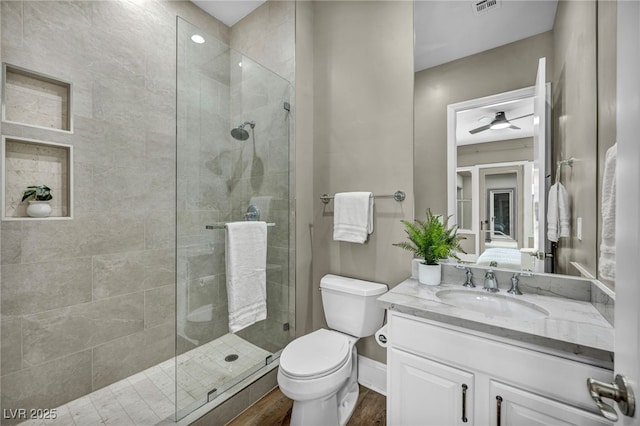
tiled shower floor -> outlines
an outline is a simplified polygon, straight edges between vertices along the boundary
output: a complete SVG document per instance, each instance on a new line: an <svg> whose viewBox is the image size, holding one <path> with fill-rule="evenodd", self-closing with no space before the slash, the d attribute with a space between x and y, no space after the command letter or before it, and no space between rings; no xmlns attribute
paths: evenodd
<svg viewBox="0 0 640 426"><path fill-rule="evenodd" d="M23 426L41 425L80 426L112 425L116 426L169 424L173 422L176 395L175 374L176 360L171 359L57 408L57 418L53 420L30 420L19 424ZM233 334L228 334L179 356L177 360L178 370L177 397L179 411L203 399L211 389L236 378L238 374L264 362L269 353ZM225 361L225 357L232 354L240 355L237 360L230 362Z"/></svg>

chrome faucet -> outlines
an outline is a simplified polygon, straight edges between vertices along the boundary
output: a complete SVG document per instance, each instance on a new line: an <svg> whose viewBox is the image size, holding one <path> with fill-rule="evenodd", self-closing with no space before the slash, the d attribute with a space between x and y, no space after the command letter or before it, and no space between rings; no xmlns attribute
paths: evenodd
<svg viewBox="0 0 640 426"><path fill-rule="evenodd" d="M497 280L493 271L491 269L486 272L484 279L484 284L483 289L490 292L498 292L499 290Z"/></svg>
<svg viewBox="0 0 640 426"><path fill-rule="evenodd" d="M456 265L455 267L458 269L463 269L465 270L466 280L462 285L463 287L474 288L476 287L474 283L473 282L473 273L470 268L463 265Z"/></svg>
<svg viewBox="0 0 640 426"><path fill-rule="evenodd" d="M514 273L511 279L511 287L507 292L507 293L517 295L521 295L523 294L518 287L519 281L518 277L521 276L529 277L533 276L533 274L529 272L517 272L515 273Z"/></svg>
<svg viewBox="0 0 640 426"><path fill-rule="evenodd" d="M463 284L464 287L474 288L476 287L474 283L473 282L473 274L470 268L467 267L466 270L465 274L466 276L466 280Z"/></svg>

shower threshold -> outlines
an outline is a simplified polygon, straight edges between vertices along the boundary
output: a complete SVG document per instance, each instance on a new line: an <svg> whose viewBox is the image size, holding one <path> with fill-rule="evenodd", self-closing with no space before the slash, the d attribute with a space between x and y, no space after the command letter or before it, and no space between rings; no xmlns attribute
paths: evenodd
<svg viewBox="0 0 640 426"><path fill-rule="evenodd" d="M101 425L123 426L136 425L148 426L161 424L166 425L175 424L176 398L179 412L185 413L207 402L207 393L214 388L224 390L258 366L263 366L266 358L270 353L230 333L219 338L173 358L56 408L56 418L47 420L31 420L20 423L20 426L41 426L58 425L62 426ZM231 361L224 361L231 355L238 355ZM176 385L176 364L178 369Z"/></svg>

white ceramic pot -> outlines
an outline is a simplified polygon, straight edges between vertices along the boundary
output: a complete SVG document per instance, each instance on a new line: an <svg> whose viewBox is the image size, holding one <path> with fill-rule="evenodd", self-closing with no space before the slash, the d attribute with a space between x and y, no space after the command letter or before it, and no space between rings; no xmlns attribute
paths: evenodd
<svg viewBox="0 0 640 426"><path fill-rule="evenodd" d="M421 284L430 285L439 285L441 281L441 264L433 265L428 265L420 262L419 267L418 279Z"/></svg>
<svg viewBox="0 0 640 426"><path fill-rule="evenodd" d="M41 218L50 216L52 209L49 201L39 201L34 200L30 201L26 211L28 216L32 217Z"/></svg>

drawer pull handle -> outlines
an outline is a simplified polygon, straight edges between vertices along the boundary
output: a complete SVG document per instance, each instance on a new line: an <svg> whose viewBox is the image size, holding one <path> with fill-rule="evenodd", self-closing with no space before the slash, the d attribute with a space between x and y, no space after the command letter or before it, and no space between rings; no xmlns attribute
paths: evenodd
<svg viewBox="0 0 640 426"><path fill-rule="evenodd" d="M498 395L496 398L497 418L497 426L501 426L501 406L503 399L502 397Z"/></svg>
<svg viewBox="0 0 640 426"><path fill-rule="evenodd" d="M462 384L462 422L466 423L468 420L466 416L466 396L468 387L466 384Z"/></svg>

